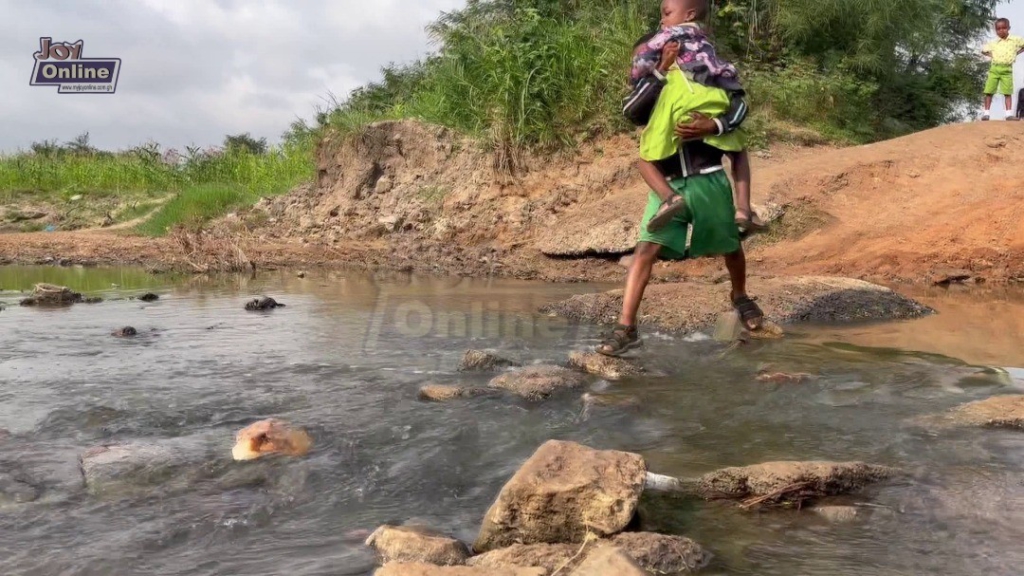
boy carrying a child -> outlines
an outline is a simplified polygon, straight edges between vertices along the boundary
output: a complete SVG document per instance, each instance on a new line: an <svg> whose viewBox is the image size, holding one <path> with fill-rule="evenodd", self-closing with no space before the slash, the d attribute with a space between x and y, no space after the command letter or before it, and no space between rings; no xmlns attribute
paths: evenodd
<svg viewBox="0 0 1024 576"><path fill-rule="evenodd" d="M640 173L651 190L623 297L623 308L616 327L596 349L602 355L617 356L642 345L637 328L637 313L656 260L708 256L723 256L731 279L731 301L748 330L760 329L763 313L746 291L746 267L731 186L724 171L723 158L728 153L733 160L733 174L741 203L749 202L750 170L742 135L734 131L747 113L736 78L735 68L721 62L695 22L706 14L706 0L663 0L661 33L641 40L635 50L637 67L651 62L649 51L660 50L652 65L634 72L634 103L628 99L624 111L629 116L647 121L640 141ZM636 93L652 83L651 74L656 77L657 86L655 100ZM649 116L636 112L638 100L651 103ZM725 117L713 123L709 132L706 117ZM676 39L679 55L669 41ZM688 139L700 131L703 138ZM688 244L687 237L691 227L693 232ZM693 127L699 124L706 127L702 130Z"/></svg>

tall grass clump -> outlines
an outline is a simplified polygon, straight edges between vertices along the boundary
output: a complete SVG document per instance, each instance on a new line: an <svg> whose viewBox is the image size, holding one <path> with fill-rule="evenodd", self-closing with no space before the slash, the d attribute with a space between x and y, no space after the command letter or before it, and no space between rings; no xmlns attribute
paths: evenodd
<svg viewBox="0 0 1024 576"><path fill-rule="evenodd" d="M173 149L162 151L155 143L117 152L101 151L88 145L88 136L84 135L65 145L46 142L34 144L31 151L0 157L0 198L8 201L20 196L66 199L79 195L94 197L123 197L126 201L140 197L174 196L145 230L162 233L180 217L212 218L228 209L260 197L281 194L312 178L315 173L312 134L292 131L281 146L270 147L245 135L228 137L223 148L189 148L183 153Z"/></svg>

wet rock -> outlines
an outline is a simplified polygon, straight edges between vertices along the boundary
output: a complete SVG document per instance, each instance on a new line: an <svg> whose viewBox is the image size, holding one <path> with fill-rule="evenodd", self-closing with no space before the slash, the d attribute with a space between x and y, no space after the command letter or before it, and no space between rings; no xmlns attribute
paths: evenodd
<svg viewBox="0 0 1024 576"><path fill-rule="evenodd" d="M187 452L172 443L156 443L133 442L129 443L99 446L85 451L80 458L80 466L86 487L93 495L111 492L134 486L156 486L173 477L176 470L188 464L186 457Z"/></svg>
<svg viewBox="0 0 1024 576"><path fill-rule="evenodd" d="M623 551L643 569L655 574L678 574L694 572L703 568L711 561L711 554L705 551L699 544L685 537L652 533L626 533L616 535L610 542Z"/></svg>
<svg viewBox="0 0 1024 576"><path fill-rule="evenodd" d="M807 322L840 324L853 321L908 319L933 314L933 310L888 288L857 280L833 277L778 277L774 278L751 278L748 284L752 296L756 297L768 320L779 326ZM733 312L728 299L729 287L712 283L681 282L653 285L647 289L640 311L643 326L664 331L689 333L714 328L721 312ZM541 307L542 313L553 313L569 319L588 322L615 324L622 307L622 290L615 290L610 292L575 296L567 300ZM770 333L751 336L777 336Z"/></svg>
<svg viewBox="0 0 1024 576"><path fill-rule="evenodd" d="M463 387L448 385L429 384L420 388L419 393L419 400L435 402L444 402L459 399L475 397L494 393L494 391L482 388Z"/></svg>
<svg viewBox="0 0 1024 576"><path fill-rule="evenodd" d="M88 298L84 298L81 303L86 304L97 304L102 303L104 302L103 298L97 297L90 297Z"/></svg>
<svg viewBox="0 0 1024 576"><path fill-rule="evenodd" d="M463 565L470 556L469 548L462 542L433 530L417 526L404 526L400 527L384 525L379 528L367 538L365 545L372 548L381 564L396 562L414 563L418 562L443 566Z"/></svg>
<svg viewBox="0 0 1024 576"><path fill-rule="evenodd" d="M124 338L137 336L138 334L137 330L133 327L128 326L119 329L112 332L112 336L119 338Z"/></svg>
<svg viewBox="0 0 1024 576"><path fill-rule="evenodd" d="M24 299L19 303L23 306L65 306L83 302L84 298L82 294L73 291L66 287L40 283L35 286L31 297Z"/></svg>
<svg viewBox="0 0 1024 576"><path fill-rule="evenodd" d="M966 283L972 279L972 275L969 271L963 270L947 270L932 277L932 284L935 286L948 288L952 285L957 285Z"/></svg>
<svg viewBox="0 0 1024 576"><path fill-rule="evenodd" d="M144 302L153 302L159 300L159 296L150 292L138 297L137 299Z"/></svg>
<svg viewBox="0 0 1024 576"><path fill-rule="evenodd" d="M744 507L792 504L827 496L832 496L854 492L871 484L895 476L898 472L893 468L856 462L772 462L745 467L726 468L703 476L697 482L697 493L708 500L724 499L745 500Z"/></svg>
<svg viewBox="0 0 1024 576"><path fill-rule="evenodd" d="M264 297L262 298L254 299L245 305L245 310L250 311L263 311L286 306L283 304L278 302L272 298L268 297Z"/></svg>
<svg viewBox="0 0 1024 576"><path fill-rule="evenodd" d="M764 383L796 384L810 381L816 379L813 375L802 373L795 373L773 372L764 370L759 372L756 377L756 381Z"/></svg>
<svg viewBox="0 0 1024 576"><path fill-rule="evenodd" d="M998 428L1024 430L1024 395L1002 395L970 403L956 408L941 416L928 419L940 424L984 428Z"/></svg>
<svg viewBox="0 0 1024 576"><path fill-rule="evenodd" d="M28 503L33 502L39 498L40 493L38 489L27 482L5 473L0 473L0 509L4 506Z"/></svg>
<svg viewBox="0 0 1024 576"><path fill-rule="evenodd" d="M535 544L529 545L515 544L508 547L498 549L470 558L466 564L474 567L495 569L500 568L524 568L528 567L543 568L545 576L549 576L557 570L565 568L570 570L576 566L582 558L578 558L573 561L580 549L580 545L566 544Z"/></svg>
<svg viewBox="0 0 1024 576"><path fill-rule="evenodd" d="M583 387L587 381L584 375L569 369L557 366L546 366L542 365L522 368L515 371L502 374L491 380L489 384L491 388L505 390L532 401L538 401L546 399L557 392Z"/></svg>
<svg viewBox="0 0 1024 576"><path fill-rule="evenodd" d="M822 506L812 508L813 512L830 522L837 523L845 523L850 522L856 519L859 513L858 508L851 506Z"/></svg>
<svg viewBox="0 0 1024 576"><path fill-rule="evenodd" d="M639 455L616 451L599 451L575 443L552 440L541 446L523 465L503 488L486 514L473 549L481 553L516 544L559 543L582 543L589 532L602 538L622 531L633 518L646 480L646 463Z"/></svg>
<svg viewBox="0 0 1024 576"><path fill-rule="evenodd" d="M581 400L585 408L605 407L610 408L633 409L640 408L642 405L639 399L633 396L621 396L609 394L598 394L586 393L581 396Z"/></svg>
<svg viewBox="0 0 1024 576"><path fill-rule="evenodd" d="M748 342L752 340L765 340L780 339L784 337L785 333L781 326L768 319L763 319L760 327L756 330L751 330L746 327L736 311L720 313L715 326L713 337L716 341L725 342Z"/></svg>
<svg viewBox="0 0 1024 576"><path fill-rule="evenodd" d="M302 271L301 271L297 273L297 277L301 279L302 279L306 278L307 274L306 272Z"/></svg>
<svg viewBox="0 0 1024 576"><path fill-rule="evenodd" d="M380 568L374 572L374 576L546 576L544 570L539 568L480 568L465 566L439 566L421 563L391 563Z"/></svg>
<svg viewBox="0 0 1024 576"><path fill-rule="evenodd" d="M640 566L637 562L621 549L613 545L604 544L593 549L579 566L571 572L570 576L650 576Z"/></svg>
<svg viewBox="0 0 1024 576"><path fill-rule="evenodd" d="M256 422L236 433L235 444L232 449L232 457L237 461L253 460L272 455L282 456L297 457L306 455L312 446L312 440L305 430L294 427L287 422L273 418Z"/></svg>
<svg viewBox="0 0 1024 576"><path fill-rule="evenodd" d="M569 366L576 369L610 380L619 380L623 378L641 376L647 372L644 368L633 362L620 358L615 358L596 353L573 352L569 358Z"/></svg>
<svg viewBox="0 0 1024 576"><path fill-rule="evenodd" d="M458 367L458 372L491 372L500 370L511 367L519 367L520 364L492 353L484 351L470 350L465 353Z"/></svg>

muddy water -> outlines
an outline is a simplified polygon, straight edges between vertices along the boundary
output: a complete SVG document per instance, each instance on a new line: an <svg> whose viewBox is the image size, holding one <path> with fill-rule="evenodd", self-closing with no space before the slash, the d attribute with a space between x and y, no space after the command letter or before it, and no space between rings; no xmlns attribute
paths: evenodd
<svg viewBox="0 0 1024 576"><path fill-rule="evenodd" d="M782 459L862 460L901 466L913 474L842 502L859 507L854 521L835 525L809 512L743 513L723 506L660 502L645 506L645 522L692 537L716 554L708 574L806 575L1017 574L1024 559L1024 435L998 431L935 432L914 427L907 420L972 400L1024 389L1020 299L1000 293L987 300L942 292L923 296L947 314L917 322L837 329L826 327L800 329L784 342L760 344L722 356L723 348L700 334L678 339L649 333L643 361L668 376L590 385L595 392L636 396L644 405L638 412L596 407L583 418L577 394L536 405L483 397L444 405L420 403L415 392L425 381L483 384L487 377L456 374L455 367L464 349L493 347L523 362L562 362L570 351L595 344L599 330L531 314L546 302L605 287L334 273L297 278L294 273L202 279L155 277L133 270L0 269L0 389L0 574L362 575L372 573L374 559L361 545L361 530L416 517L472 542L483 512L519 463L550 437L643 453L655 472L688 477L721 467ZM198 475L185 474L144 489L96 496L84 492L76 458L83 450L106 441L196 438ZM316 448L307 459L237 465L229 460L233 433L256 418L282 417L309 428ZM19 292L42 280L109 298L102 304L50 310L17 307ZM820 379L804 385L759 384L753 375L767 363L780 370L814 373ZM246 299L269 293L288 306L263 314L242 311ZM109 332L128 324L140 330L136 340L113 339ZM113 299L149 291L162 296L156 303Z"/></svg>

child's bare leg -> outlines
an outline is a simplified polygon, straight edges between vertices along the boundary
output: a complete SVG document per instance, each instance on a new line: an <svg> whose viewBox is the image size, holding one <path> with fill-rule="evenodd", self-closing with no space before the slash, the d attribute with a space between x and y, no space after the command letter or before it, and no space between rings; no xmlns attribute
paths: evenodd
<svg viewBox="0 0 1024 576"><path fill-rule="evenodd" d="M654 264L661 249L660 245L647 242L641 242L637 245L626 283L622 309L618 324L613 332L597 348L597 352L607 355L616 356L640 344L637 330L637 314L646 288L649 282Z"/></svg>
<svg viewBox="0 0 1024 576"><path fill-rule="evenodd" d="M989 118L992 101L992 95L985 95L984 108L984 113L983 118L985 119Z"/></svg>
<svg viewBox="0 0 1024 576"><path fill-rule="evenodd" d="M1013 109L1012 96L1010 95L1005 95L1005 113L1007 118L1014 117Z"/></svg>
<svg viewBox="0 0 1024 576"><path fill-rule="evenodd" d="M751 182L751 172L749 154L746 149L737 153L730 154L732 164L733 178L735 182L736 192L736 205L737 211L736 216L737 220L749 220L751 217L751 204L750 200Z"/></svg>

